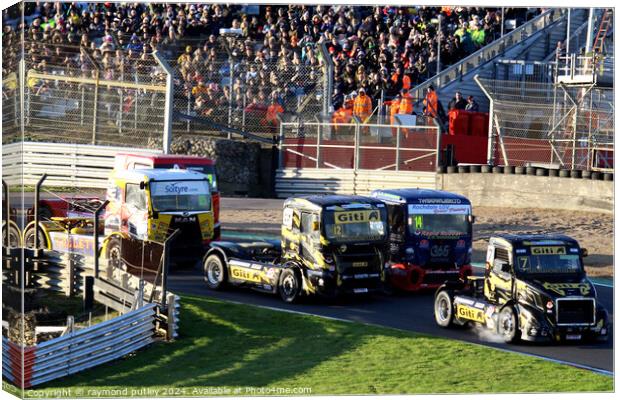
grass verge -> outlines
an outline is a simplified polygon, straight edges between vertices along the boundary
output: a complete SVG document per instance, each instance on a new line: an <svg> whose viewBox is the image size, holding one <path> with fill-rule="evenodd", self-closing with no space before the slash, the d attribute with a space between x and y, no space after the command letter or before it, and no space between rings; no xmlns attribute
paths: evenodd
<svg viewBox="0 0 620 400"><path fill-rule="evenodd" d="M26 397L40 397L43 392L52 397L201 396L223 394L242 395L285 394L407 394L432 393L612 391L614 378L529 357L447 339L427 336L391 329L268 310L247 305L239 305L204 297L184 295L182 299L180 338L172 343L159 343L122 360L86 371L74 376L54 381L36 389L24 391Z"/></svg>

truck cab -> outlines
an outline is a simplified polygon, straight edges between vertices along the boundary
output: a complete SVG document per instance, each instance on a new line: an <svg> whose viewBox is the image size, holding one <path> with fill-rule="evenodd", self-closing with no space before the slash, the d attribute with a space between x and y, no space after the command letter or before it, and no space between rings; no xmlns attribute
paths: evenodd
<svg viewBox="0 0 620 400"><path fill-rule="evenodd" d="M458 288L453 284L445 284L435 295L435 318L439 325L447 326L453 323L462 325L469 322L476 322L496 331L507 343L518 340L535 341L555 341L587 339L606 340L608 332L608 316L606 310L597 302L596 289L586 276L583 264L583 257L587 256L587 250L581 248L576 240L564 235L506 235L491 236L488 245L484 278L470 278L466 288ZM449 310L443 307L450 304Z"/></svg>
<svg viewBox="0 0 620 400"><path fill-rule="evenodd" d="M161 255L161 244L176 229L181 230L171 247L171 261L178 263L192 263L202 258L213 236L213 216L209 181L205 175L194 171L177 169L166 170L158 169L136 169L134 170L115 170L109 180L106 198L109 202L106 208L105 219L105 232L106 238L105 251L112 263L124 262L130 265L141 265L143 255L141 249L143 244L149 247L145 253L148 257L147 261L156 271Z"/></svg>
<svg viewBox="0 0 620 400"><path fill-rule="evenodd" d="M212 290L219 290L227 285L247 287L260 291L277 294L286 302L295 303L301 296L314 295L333 297L342 294L360 294L373 292L382 289L382 270L385 259L385 247L387 236L387 216L385 204L371 197L326 195L318 196L293 197L284 201L280 243L257 242L253 243L238 243L219 241L212 242L203 262L206 286Z"/></svg>
<svg viewBox="0 0 620 400"><path fill-rule="evenodd" d="M211 201L214 220L214 225L213 240L219 240L221 236L221 230L219 218L220 202L220 194L216 170L216 164L214 160L208 158L196 156L172 154L150 153L117 153L115 157L114 169L118 171L122 170L143 169L168 169L177 168L195 171L206 175L209 183L209 187L212 199Z"/></svg>
<svg viewBox="0 0 620 400"><path fill-rule="evenodd" d="M472 226L474 219L470 202L466 197L445 191L412 188L410 189L376 190L371 193L372 197L382 201L387 205L389 233L388 265L386 269L386 279L393 288L406 291L416 291L426 289L436 289L446 281L458 281L472 274L471 260L472 250Z"/></svg>
<svg viewBox="0 0 620 400"><path fill-rule="evenodd" d="M284 202L282 229L282 260L297 263L303 267L304 282L309 292L315 292L330 296L339 293L365 293L381 289L382 270L384 262L385 242L387 235L387 216L385 204L375 199L361 196L348 196L329 195L325 196L310 196L289 198Z"/></svg>

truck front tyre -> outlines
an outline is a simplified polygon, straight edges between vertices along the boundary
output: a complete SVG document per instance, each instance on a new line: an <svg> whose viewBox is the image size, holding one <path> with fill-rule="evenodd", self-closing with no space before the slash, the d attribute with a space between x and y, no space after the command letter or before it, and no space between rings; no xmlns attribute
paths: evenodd
<svg viewBox="0 0 620 400"><path fill-rule="evenodd" d="M34 226L30 226L24 234L24 242L25 248L30 249L35 249L35 230ZM38 241L37 248L44 249L48 247L46 238L43 230L39 227L37 230L38 237Z"/></svg>
<svg viewBox="0 0 620 400"><path fill-rule="evenodd" d="M219 290L223 288L227 280L227 271L223 259L216 254L210 254L206 259L204 263L204 279L206 284L209 289L214 290Z"/></svg>
<svg viewBox="0 0 620 400"><path fill-rule="evenodd" d="M453 301L452 296L450 292L446 290L442 290L435 296L434 309L434 313L436 322L440 327L447 328L453 326L454 312Z"/></svg>
<svg viewBox="0 0 620 400"><path fill-rule="evenodd" d="M21 239L20 234L18 229L11 225L7 226L4 226L2 232L2 246L5 246L7 243L7 228L8 230L8 248L17 248L21 247Z"/></svg>
<svg viewBox="0 0 620 400"><path fill-rule="evenodd" d="M283 301L287 303L294 303L298 302L301 292L302 281L301 280L301 275L297 269L289 268L285 268L282 272L279 280L278 291Z"/></svg>
<svg viewBox="0 0 620 400"><path fill-rule="evenodd" d="M501 311L499 315L498 322L498 332L506 343L513 343L517 342L521 335L518 326L518 320L517 315L515 309L511 306L505 306Z"/></svg>

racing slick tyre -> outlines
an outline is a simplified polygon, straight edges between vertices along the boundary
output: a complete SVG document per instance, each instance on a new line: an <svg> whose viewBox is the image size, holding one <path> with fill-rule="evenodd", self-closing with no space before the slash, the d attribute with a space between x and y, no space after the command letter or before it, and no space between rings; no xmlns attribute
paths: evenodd
<svg viewBox="0 0 620 400"><path fill-rule="evenodd" d="M282 300L288 303L295 303L299 301L301 290L302 283L300 274L298 270L293 268L287 268L282 271L280 277L278 287L278 291Z"/></svg>
<svg viewBox="0 0 620 400"><path fill-rule="evenodd" d="M498 318L498 332L506 343L513 343L517 342L521 335L518 326L518 320L516 312L512 306L505 306L501 311Z"/></svg>
<svg viewBox="0 0 620 400"><path fill-rule="evenodd" d="M221 257L216 254L210 254L206 259L204 263L204 279L206 284L209 289L214 290L219 290L223 289L227 281L227 269Z"/></svg>
<svg viewBox="0 0 620 400"><path fill-rule="evenodd" d="M445 328L449 328L453 325L454 315L453 298L452 293L446 290L442 290L435 296L434 307L434 314L436 323L441 327Z"/></svg>
<svg viewBox="0 0 620 400"><path fill-rule="evenodd" d="M30 249L35 249L35 231L34 226L30 226L24 233L24 244L25 248ZM43 231L40 227L37 230L38 239L38 243L37 248L42 249L48 248L47 240Z"/></svg>
<svg viewBox="0 0 620 400"><path fill-rule="evenodd" d="M106 259L108 260L108 264L113 267L124 271L127 270L126 264L124 263L122 258L121 243L120 239L117 237L112 237L109 241L106 247Z"/></svg>

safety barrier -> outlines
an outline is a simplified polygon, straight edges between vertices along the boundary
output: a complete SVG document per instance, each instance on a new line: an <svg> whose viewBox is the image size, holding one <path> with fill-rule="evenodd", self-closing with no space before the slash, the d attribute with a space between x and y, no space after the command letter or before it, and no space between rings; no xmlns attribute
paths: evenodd
<svg viewBox="0 0 620 400"><path fill-rule="evenodd" d="M107 187L107 180L110 172L114 166L114 156L119 152L138 152L160 153L156 150L120 147L36 142L23 142L2 145L2 157L3 179L13 185L35 185L43 173L47 173L46 184L51 186L101 188Z"/></svg>
<svg viewBox="0 0 620 400"><path fill-rule="evenodd" d="M13 383L22 388L27 388L65 376L120 358L145 346L150 344L154 341L156 308L154 304L147 304L140 308L121 316L59 337L33 346L24 347L14 343L3 337L2 347L3 357L2 367L4 376Z"/></svg>
<svg viewBox="0 0 620 400"><path fill-rule="evenodd" d="M414 187L434 189L436 185L436 174L432 172L352 170L323 168L279 169L276 175L276 195L281 198L302 194L358 194L365 195L376 189L390 189L406 187Z"/></svg>

